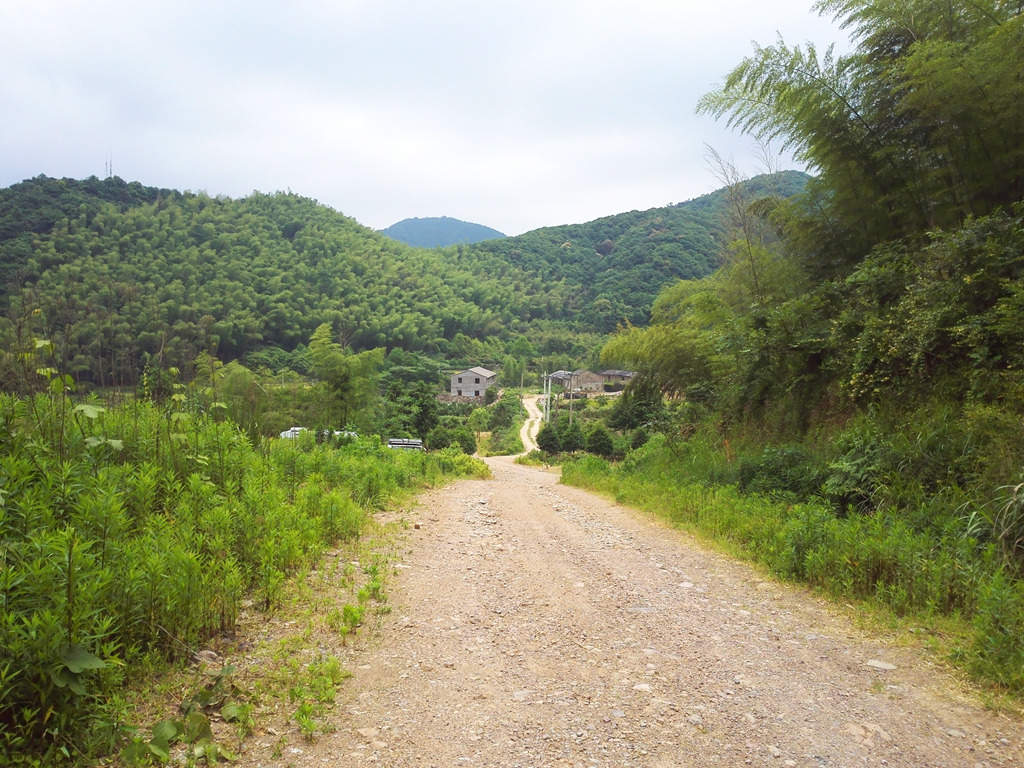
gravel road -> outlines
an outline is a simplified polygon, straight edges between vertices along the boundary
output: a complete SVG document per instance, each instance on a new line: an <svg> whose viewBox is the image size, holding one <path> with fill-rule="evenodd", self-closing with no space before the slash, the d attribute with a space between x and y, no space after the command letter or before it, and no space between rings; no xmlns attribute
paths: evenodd
<svg viewBox="0 0 1024 768"><path fill-rule="evenodd" d="M524 447L524 453L528 453L538 448L536 441L536 437L540 429L542 416L539 404L542 399L541 395L532 395L523 398L523 404L527 412L528 416L520 431L520 437Z"/></svg>
<svg viewBox="0 0 1024 768"><path fill-rule="evenodd" d="M949 675L917 651L890 646L864 635L826 602L805 591L771 581L752 568L705 549L691 539L616 504L557 483L557 474L514 464L508 457L489 459L494 479L462 482L427 494L410 514L411 527L391 593L392 614L356 658L355 678L346 683L333 717L338 730L285 756L291 765L474 766L935 766L1024 766L1024 724L1011 716L983 710Z"/></svg>

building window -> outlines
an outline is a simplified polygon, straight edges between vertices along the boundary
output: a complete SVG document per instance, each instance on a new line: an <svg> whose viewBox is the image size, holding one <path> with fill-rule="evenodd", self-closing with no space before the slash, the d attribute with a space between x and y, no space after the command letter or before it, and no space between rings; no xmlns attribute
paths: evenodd
<svg viewBox="0 0 1024 768"><path fill-rule="evenodd" d="M457 391L457 396L462 396L462 391L463 390L459 389Z"/></svg>
<svg viewBox="0 0 1024 768"><path fill-rule="evenodd" d="M474 395L475 397L479 397L480 395L479 391L474 391Z"/></svg>
<svg viewBox="0 0 1024 768"><path fill-rule="evenodd" d="M458 383L462 383L463 381L462 377L458 377Z"/></svg>
<svg viewBox="0 0 1024 768"><path fill-rule="evenodd" d="M478 376L474 381L475 384L479 384L480 382L480 380Z"/></svg>

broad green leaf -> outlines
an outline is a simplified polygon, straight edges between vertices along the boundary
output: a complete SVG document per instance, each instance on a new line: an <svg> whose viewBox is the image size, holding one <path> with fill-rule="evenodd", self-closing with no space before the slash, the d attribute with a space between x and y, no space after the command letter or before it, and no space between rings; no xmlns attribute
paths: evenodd
<svg viewBox="0 0 1024 768"><path fill-rule="evenodd" d="M75 407L75 411L81 413L89 419L96 419L102 413L106 412L107 409L102 406L87 404L81 404Z"/></svg>
<svg viewBox="0 0 1024 768"><path fill-rule="evenodd" d="M223 706L221 710L221 717L227 722L231 722L239 719L243 712L243 705L231 703Z"/></svg>
<svg viewBox="0 0 1024 768"><path fill-rule="evenodd" d="M62 660L67 668L76 674L88 669L100 669L107 666L105 662L79 645L74 645L66 648L62 651L61 656Z"/></svg>
<svg viewBox="0 0 1024 768"><path fill-rule="evenodd" d="M51 679L58 688L68 688L75 693L79 695L85 695L86 691L78 674L66 668L61 668L50 671Z"/></svg>
<svg viewBox="0 0 1024 768"><path fill-rule="evenodd" d="M135 738L122 750L121 755L122 759L130 765L138 764L147 760L150 753L149 743L141 739Z"/></svg>
<svg viewBox="0 0 1024 768"><path fill-rule="evenodd" d="M158 738L153 738L148 744L149 751L164 762L168 762L170 759L170 744L166 739Z"/></svg>
<svg viewBox="0 0 1024 768"><path fill-rule="evenodd" d="M169 744L181 737L185 729L184 723L180 720L168 719L159 722L153 726L153 735L155 739L161 739Z"/></svg>
<svg viewBox="0 0 1024 768"><path fill-rule="evenodd" d="M204 757L208 765L213 765L222 759L231 762L237 760L236 756L218 742L206 739L202 739L195 744L192 750L192 756L197 759Z"/></svg>
<svg viewBox="0 0 1024 768"><path fill-rule="evenodd" d="M189 743L194 743L203 739L213 740L213 736L210 723L209 718L201 712L194 712L189 714L186 720L185 740Z"/></svg>

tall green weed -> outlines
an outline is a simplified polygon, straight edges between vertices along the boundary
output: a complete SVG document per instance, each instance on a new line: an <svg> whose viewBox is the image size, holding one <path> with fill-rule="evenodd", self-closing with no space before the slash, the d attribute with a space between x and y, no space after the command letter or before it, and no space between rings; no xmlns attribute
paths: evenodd
<svg viewBox="0 0 1024 768"><path fill-rule="evenodd" d="M330 545L358 537L374 511L430 481L480 471L480 462L447 454L429 455L386 450L377 440L361 440L337 450L308 441L276 441L255 445L230 422L216 419L172 398L164 406L138 400L110 410L98 403L74 404L64 386L24 399L0 396L0 575L0 764L72 762L116 746L125 725L109 705L119 686L150 665L141 660L188 658L213 636L232 630L246 595L272 610L288 577L315 562Z"/></svg>

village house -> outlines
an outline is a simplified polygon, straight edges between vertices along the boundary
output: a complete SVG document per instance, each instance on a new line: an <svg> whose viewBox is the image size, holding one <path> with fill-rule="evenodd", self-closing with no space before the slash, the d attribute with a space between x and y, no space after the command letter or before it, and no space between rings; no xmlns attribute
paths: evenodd
<svg viewBox="0 0 1024 768"><path fill-rule="evenodd" d="M635 372L623 370L606 370L598 372L606 382L613 383L628 383L636 376Z"/></svg>
<svg viewBox="0 0 1024 768"><path fill-rule="evenodd" d="M496 383L497 373L481 367L474 367L451 375L450 395L464 397L484 397L487 388Z"/></svg>
<svg viewBox="0 0 1024 768"><path fill-rule="evenodd" d="M579 392L598 392L603 391L605 378L603 376L588 370L580 369L572 373L572 391Z"/></svg>
<svg viewBox="0 0 1024 768"><path fill-rule="evenodd" d="M562 387L567 392L598 392L603 390L605 380L603 376L587 370L580 369L572 372L563 370L556 371L549 375L549 380L554 384Z"/></svg>
<svg viewBox="0 0 1024 768"><path fill-rule="evenodd" d="M570 388L570 381L573 375L571 371L563 370L558 370L548 375L548 378L553 385L562 387L567 390Z"/></svg>

